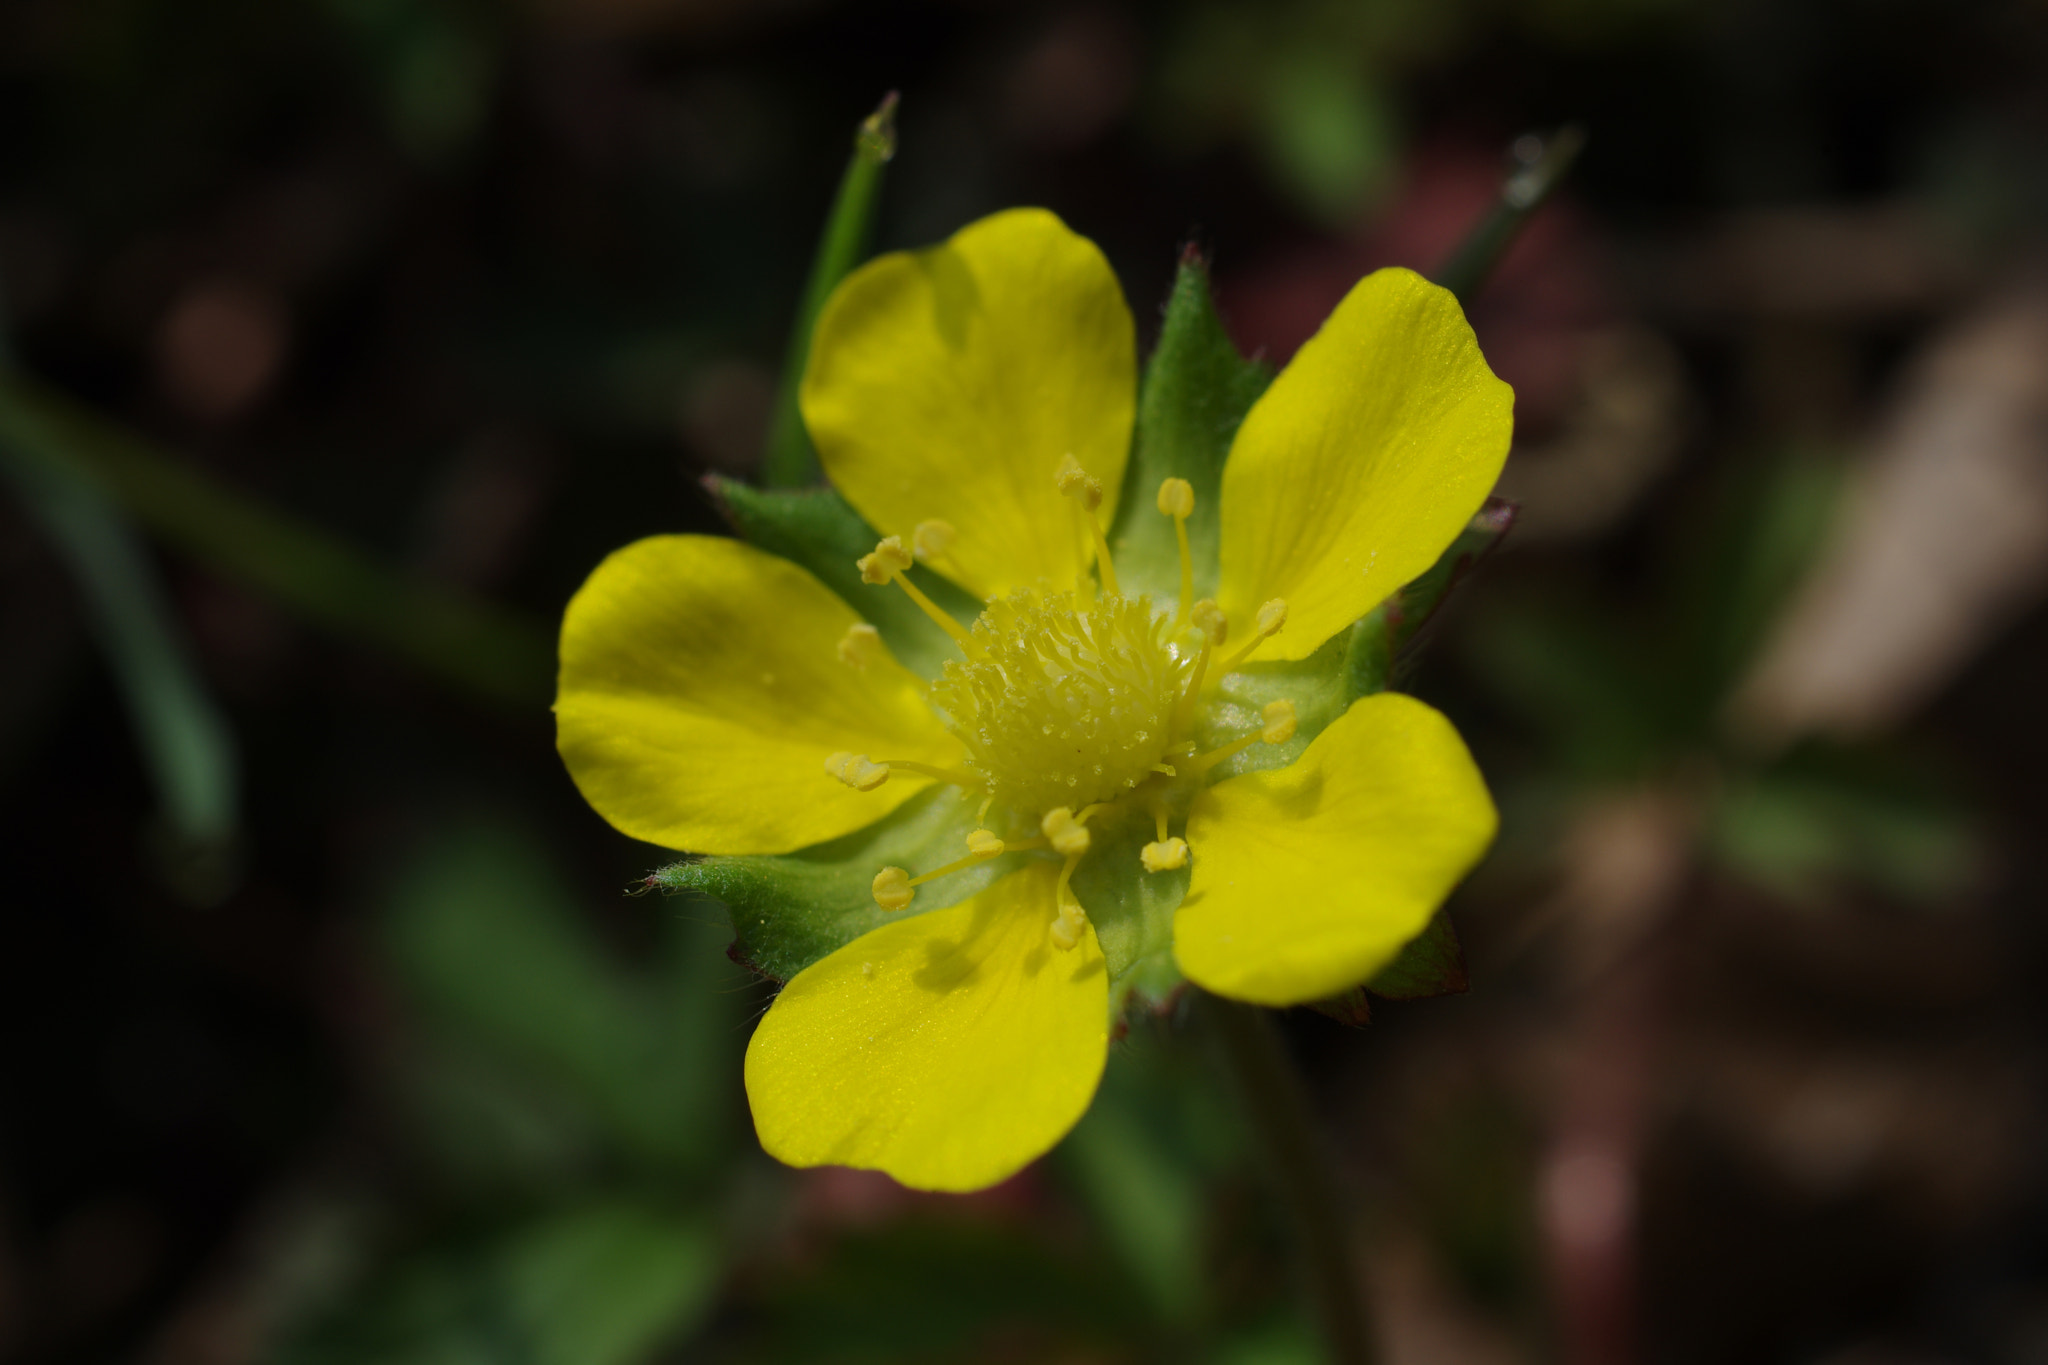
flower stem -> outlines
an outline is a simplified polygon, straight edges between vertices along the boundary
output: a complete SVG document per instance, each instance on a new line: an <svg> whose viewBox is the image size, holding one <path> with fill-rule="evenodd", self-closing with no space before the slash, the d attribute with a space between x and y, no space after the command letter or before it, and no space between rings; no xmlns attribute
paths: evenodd
<svg viewBox="0 0 2048 1365"><path fill-rule="evenodd" d="M1370 1365L1375 1358L1374 1338L1353 1252L1339 1179L1332 1157L1314 1119L1304 1081L1265 1010L1206 995L1201 999L1218 1044L1218 1051L1242 1097L1250 1130L1293 1218L1319 1319L1334 1365Z"/></svg>
<svg viewBox="0 0 2048 1365"><path fill-rule="evenodd" d="M1455 294L1463 305L1470 303L1519 232L1565 176L1585 143L1584 129L1577 125L1567 125L1548 137L1526 136L1517 140L1510 152L1517 168L1504 181L1498 201L1489 211L1433 275L1435 281Z"/></svg>

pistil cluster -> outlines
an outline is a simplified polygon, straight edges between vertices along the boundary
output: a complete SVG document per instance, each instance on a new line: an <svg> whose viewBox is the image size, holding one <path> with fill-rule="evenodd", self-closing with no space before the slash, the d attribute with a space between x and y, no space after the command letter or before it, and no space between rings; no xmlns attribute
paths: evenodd
<svg viewBox="0 0 2048 1365"><path fill-rule="evenodd" d="M892 535L858 563L866 582L898 585L955 640L963 657L948 662L930 695L967 751L958 770L837 752L825 761L827 773L859 791L873 790L895 769L918 772L982 797L979 820L990 823L968 835L966 857L916 876L897 866L880 869L871 888L878 905L893 911L910 906L917 886L1005 852L1045 848L1064 859L1048 934L1062 950L1079 942L1087 916L1070 889L1072 873L1093 844L1088 822L1109 811L1132 808L1152 818L1157 838L1142 849L1141 864L1150 874L1184 867L1191 855L1185 839L1171 833L1209 769L1253 743L1284 743L1295 733L1294 709L1286 700L1267 706L1260 729L1214 751L1199 754L1192 740L1203 693L1285 625L1286 603L1276 600L1259 609L1254 637L1228 661L1214 666L1211 655L1226 642L1228 622L1213 601L1192 602L1192 570L1185 525L1195 503L1189 483L1168 478L1159 489L1157 509L1176 520L1182 594L1174 613L1121 593L1098 516L1102 487L1069 456L1054 477L1071 501L1093 553L1070 590L1047 585L992 600L970 630L942 611L905 576L914 554ZM942 557L956 537L952 526L931 520L912 532L915 559ZM880 646L872 626L858 625L839 646L841 659L860 667Z"/></svg>

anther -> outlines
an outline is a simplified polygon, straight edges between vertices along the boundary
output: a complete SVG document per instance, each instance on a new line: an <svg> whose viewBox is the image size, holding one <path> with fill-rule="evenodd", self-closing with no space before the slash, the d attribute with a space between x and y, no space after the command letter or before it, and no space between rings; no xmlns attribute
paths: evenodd
<svg viewBox="0 0 2048 1365"><path fill-rule="evenodd" d="M953 525L943 520L932 519L918 522L912 533L912 549L917 560L930 561L944 556L957 538L957 532Z"/></svg>
<svg viewBox="0 0 2048 1365"><path fill-rule="evenodd" d="M904 909L912 903L915 893L911 886L907 872L900 867L886 866L876 874L871 884L871 892L876 903L885 910L895 911Z"/></svg>
<svg viewBox="0 0 2048 1365"><path fill-rule="evenodd" d="M850 626L837 644L837 655L843 663L862 670L879 656L881 649L879 633L873 625L862 622Z"/></svg>
<svg viewBox="0 0 2048 1365"><path fill-rule="evenodd" d="M1263 709L1264 724L1260 737L1266 744L1275 745L1285 743L1293 737L1297 728L1297 717L1294 705L1290 700L1283 699L1267 704Z"/></svg>
<svg viewBox="0 0 2048 1365"><path fill-rule="evenodd" d="M1087 923L1085 913L1076 901L1068 901L1060 906L1058 916L1049 927L1049 935L1056 946L1065 951L1077 947Z"/></svg>
<svg viewBox="0 0 2048 1365"><path fill-rule="evenodd" d="M911 552L905 548L900 537L890 536L880 541L874 551L856 561L864 582L879 586L894 581L932 621L943 629L968 656L973 657L980 651L967 629L940 608L903 573L914 563ZM922 523L919 529L932 523Z"/></svg>
<svg viewBox="0 0 2048 1365"><path fill-rule="evenodd" d="M1193 567L1186 523L1194 508L1194 493L1189 481L1179 478L1166 478L1160 486L1156 502L1159 512L1173 517L1179 557L1180 591L1173 627L1176 632L1185 626L1189 618L1193 589Z"/></svg>
<svg viewBox="0 0 2048 1365"><path fill-rule="evenodd" d="M825 772L857 791L867 792L876 789L888 780L890 769L888 765L873 762L863 755L842 751L830 755L825 761Z"/></svg>
<svg viewBox="0 0 2048 1365"><path fill-rule="evenodd" d="M1070 452L1064 455L1055 475L1056 486L1063 495L1075 498L1085 510L1093 512L1102 502L1103 488L1101 481L1088 474Z"/></svg>
<svg viewBox="0 0 2048 1365"><path fill-rule="evenodd" d="M1150 843L1141 849L1141 861L1145 870L1151 873L1178 869L1186 865L1188 858L1188 846L1183 838L1173 837L1163 841Z"/></svg>
<svg viewBox="0 0 2048 1365"><path fill-rule="evenodd" d="M889 536L880 541L873 552L858 559L857 564L864 582L875 585L886 584L898 573L911 567L914 559L898 536Z"/></svg>
<svg viewBox="0 0 2048 1365"><path fill-rule="evenodd" d="M1005 841L989 830L978 828L969 834L966 841L971 854L976 858L987 859L1001 855L1005 850Z"/></svg>
<svg viewBox="0 0 2048 1365"><path fill-rule="evenodd" d="M1204 599L1194 604L1191 613L1192 624L1203 632L1212 646L1221 647L1228 639L1228 618L1213 599Z"/></svg>
<svg viewBox="0 0 2048 1365"><path fill-rule="evenodd" d="M1047 812L1041 820L1041 830L1054 850L1070 858L1077 858L1088 850L1091 844L1091 836L1086 827L1076 820L1070 808L1058 807Z"/></svg>
<svg viewBox="0 0 2048 1365"><path fill-rule="evenodd" d="M1264 641L1280 631L1286 623L1288 612L1286 601L1277 598L1268 601L1259 608L1256 615L1257 635L1250 641L1219 670L1219 676L1233 671L1243 663Z"/></svg>
<svg viewBox="0 0 2048 1365"><path fill-rule="evenodd" d="M1158 491L1156 504L1160 513L1182 520L1191 515L1194 507L1194 496L1191 483L1183 478L1171 477L1163 481Z"/></svg>
<svg viewBox="0 0 2048 1365"><path fill-rule="evenodd" d="M1103 486L1100 480L1087 474L1069 451L1063 458L1054 479L1061 493L1074 499L1086 532L1093 545L1096 565L1104 591L1111 595L1118 595L1119 588L1112 560L1100 522L1095 513L1103 498Z"/></svg>

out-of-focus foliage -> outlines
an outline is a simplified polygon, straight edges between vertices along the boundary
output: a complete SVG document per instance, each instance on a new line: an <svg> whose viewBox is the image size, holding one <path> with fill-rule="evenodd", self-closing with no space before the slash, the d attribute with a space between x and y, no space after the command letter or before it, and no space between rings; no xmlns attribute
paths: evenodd
<svg viewBox="0 0 2048 1365"><path fill-rule="evenodd" d="M857 1174L776 1169L750 1135L736 1069L765 987L721 955L728 938L773 971L746 906L626 891L670 856L617 839L577 801L549 745L547 638L569 592L609 549L656 531L866 537L833 494L757 490L807 277L856 124L897 88L901 147L866 221L878 249L924 244L999 206L1043 202L1107 249L1151 348L1186 347L1203 381L1145 388L1180 455L1227 448L1230 415L1369 269L1438 269L1496 196L1511 139L1580 122L1590 137L1570 180L1469 304L1490 363L1517 388L1516 525L1440 610L1387 613L1341 662L1455 715L1505 812L1502 845L1418 954L1436 1000L1387 977L1359 1030L1304 1012L1285 1024L1348 1176L1387 1361L2033 1361L2048 1330L2040 1171L2041 767L2048 498L2043 471L2048 20L2026 4L1848 0L1006 5L700 0L24 0L0 9L0 282L10 350L0 441L75 460L71 519L0 483L0 1291L0 1360L198 1362L1149 1359L1307 1363L1319 1357L1283 1226L1198 1020L1175 1007L1120 1042L1091 1115L1049 1161L986 1197L933 1202ZM161 831L234 828L233 858L195 867ZM928 670L944 645L915 615L880 624ZM194 736L217 714L232 745L169 744L138 713ZM1188 310L1192 240L1217 305Z"/></svg>

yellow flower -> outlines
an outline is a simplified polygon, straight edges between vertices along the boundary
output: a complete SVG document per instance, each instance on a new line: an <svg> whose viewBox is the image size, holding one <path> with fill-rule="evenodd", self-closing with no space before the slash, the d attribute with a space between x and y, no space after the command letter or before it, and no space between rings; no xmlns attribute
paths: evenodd
<svg viewBox="0 0 2048 1365"><path fill-rule="evenodd" d="M936 785L978 812L957 859L938 867L873 867L877 926L796 971L756 1030L745 1082L763 1146L785 1162L878 1168L915 1187L963 1191L1000 1180L1055 1144L1089 1106L1111 1037L1110 885L1165 901L1178 971L1214 993L1274 1007L1313 1001L1366 981L1413 939L1491 840L1497 821L1484 785L1450 723L1414 699L1382 692L1318 712L1302 664L1439 558L1496 482L1510 440L1512 392L1490 372L1453 297L1406 270L1364 279L1243 417L1220 477L1220 521L1201 521L1188 479L1125 490L1138 393L1133 320L1102 254L1047 212L1019 209L975 222L935 249L880 257L844 281L818 321L801 408L831 482L883 539L859 564L870 596L904 590L956 641L956 654L930 682L905 667L865 613L800 566L736 541L691 535L646 539L609 557L570 604L562 629L558 746L586 799L629 836L706 855L783 854L853 834ZM1107 537L1127 496L1126 526L1171 527L1178 560L1155 599L1121 583ZM969 627L929 600L906 571L917 560L985 605Z"/></svg>

